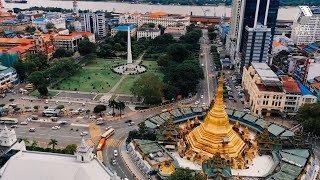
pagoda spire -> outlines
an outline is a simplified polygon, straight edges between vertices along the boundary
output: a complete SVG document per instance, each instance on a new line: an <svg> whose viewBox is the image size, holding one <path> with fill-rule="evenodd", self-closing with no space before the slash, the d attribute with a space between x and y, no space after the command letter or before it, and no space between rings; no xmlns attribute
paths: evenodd
<svg viewBox="0 0 320 180"><path fill-rule="evenodd" d="M211 110L208 112L208 116L205 119L204 123L204 127L207 129L211 129L212 131L219 132L225 132L230 130L231 129L231 125L230 127L228 116L225 110L223 99L223 86L224 80L222 72L218 81L217 95L213 106Z"/></svg>

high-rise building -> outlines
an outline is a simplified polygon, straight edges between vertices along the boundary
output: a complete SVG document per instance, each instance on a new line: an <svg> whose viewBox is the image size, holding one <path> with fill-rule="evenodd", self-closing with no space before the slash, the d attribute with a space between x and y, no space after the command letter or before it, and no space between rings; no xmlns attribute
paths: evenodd
<svg viewBox="0 0 320 180"><path fill-rule="evenodd" d="M315 9L311 10L308 6L300 6L300 12L298 17L294 22L293 27L292 38L294 41L294 43L298 45L303 44L307 44L317 42L315 41L320 41L320 9Z"/></svg>
<svg viewBox="0 0 320 180"><path fill-rule="evenodd" d="M234 0L232 6L231 29L228 35L227 40L227 50L229 51L230 57L238 68L238 70L241 70L240 63L240 53L243 52L242 48L248 46L243 42L245 42L244 35L247 26L250 28L256 28L260 24L265 26L271 29L271 39L273 38L275 30L278 11L279 5L279 0ZM268 48L271 47L270 43Z"/></svg>
<svg viewBox="0 0 320 180"><path fill-rule="evenodd" d="M80 15L81 23L81 27L82 31L86 32L90 32L95 34L97 38L98 37L101 38L106 37L107 33L106 31L105 14L104 12L96 11L98 12L94 12L82 13Z"/></svg>
<svg viewBox="0 0 320 180"><path fill-rule="evenodd" d="M268 62L268 53L269 47L271 40L271 28L267 28L267 27L262 25L258 25L254 28L249 28L247 25L243 33L242 40L243 47L242 48L241 55L240 68L240 72L242 72L242 68L245 66L249 65L253 62L264 62L264 63Z"/></svg>

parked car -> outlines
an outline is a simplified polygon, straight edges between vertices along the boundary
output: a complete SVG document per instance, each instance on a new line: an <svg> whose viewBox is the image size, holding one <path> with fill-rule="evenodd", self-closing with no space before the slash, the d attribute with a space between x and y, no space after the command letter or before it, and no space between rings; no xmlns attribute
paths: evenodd
<svg viewBox="0 0 320 180"><path fill-rule="evenodd" d="M114 158L112 158L111 161L112 165L116 165L117 163L116 159Z"/></svg>
<svg viewBox="0 0 320 180"><path fill-rule="evenodd" d="M127 125L130 126L132 126L136 123L132 122L131 122Z"/></svg>
<svg viewBox="0 0 320 180"><path fill-rule="evenodd" d="M126 120L125 123L129 123L133 121L132 120Z"/></svg>
<svg viewBox="0 0 320 180"><path fill-rule="evenodd" d="M105 123L102 121L96 121L96 125L101 125Z"/></svg>
<svg viewBox="0 0 320 180"><path fill-rule="evenodd" d="M18 128L18 126L16 125L12 125L11 128L12 129Z"/></svg>
<svg viewBox="0 0 320 180"><path fill-rule="evenodd" d="M111 128L113 127L111 126L109 126L105 128L106 131L110 129Z"/></svg>
<svg viewBox="0 0 320 180"><path fill-rule="evenodd" d="M35 132L35 128L31 128L30 127L29 132Z"/></svg>
<svg viewBox="0 0 320 180"><path fill-rule="evenodd" d="M82 133L79 135L84 136L88 135L88 132L86 131L82 132L80 132Z"/></svg>

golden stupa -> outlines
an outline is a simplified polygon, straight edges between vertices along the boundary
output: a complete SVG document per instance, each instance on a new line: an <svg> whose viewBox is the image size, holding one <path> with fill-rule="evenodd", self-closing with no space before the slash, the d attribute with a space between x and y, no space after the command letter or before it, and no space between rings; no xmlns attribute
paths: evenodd
<svg viewBox="0 0 320 180"><path fill-rule="evenodd" d="M192 151L196 154L203 156L207 156L208 158L212 158L218 151L222 157L237 158L244 151L245 143L241 138L232 128L229 123L228 115L225 110L223 99L223 76L221 75L219 79L219 84L217 92L217 96L213 107L208 113L204 121L204 123L192 130L186 137L187 142L189 147L188 152Z"/></svg>

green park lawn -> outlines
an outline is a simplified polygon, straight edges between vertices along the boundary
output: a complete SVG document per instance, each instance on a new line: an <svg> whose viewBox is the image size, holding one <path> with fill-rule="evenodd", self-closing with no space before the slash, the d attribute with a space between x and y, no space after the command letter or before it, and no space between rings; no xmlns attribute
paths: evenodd
<svg viewBox="0 0 320 180"><path fill-rule="evenodd" d="M142 64L143 65L145 65L148 69L152 70L156 69L159 69L159 67L156 61L150 61L144 60Z"/></svg>
<svg viewBox="0 0 320 180"><path fill-rule="evenodd" d="M128 75L122 82L116 90L116 93L123 94L132 94L130 90L133 85L135 81L141 77L141 75ZM161 79L163 79L164 75L161 73L153 73L156 74Z"/></svg>
<svg viewBox="0 0 320 180"><path fill-rule="evenodd" d="M116 74L111 71L112 70L106 69L102 70L98 69L85 69L85 68L80 70L80 71L69 78L66 79L58 83L53 87L54 89L63 90L81 91L90 92L108 92L116 83L122 76L123 75Z"/></svg>
<svg viewBox="0 0 320 180"><path fill-rule="evenodd" d="M102 59L98 58L94 60L83 68L90 67L92 67L108 69L112 67L113 66L123 64L127 63L126 62L126 60L122 60L106 59Z"/></svg>

